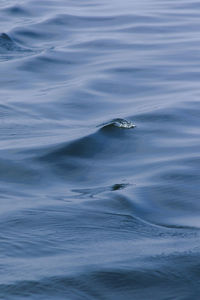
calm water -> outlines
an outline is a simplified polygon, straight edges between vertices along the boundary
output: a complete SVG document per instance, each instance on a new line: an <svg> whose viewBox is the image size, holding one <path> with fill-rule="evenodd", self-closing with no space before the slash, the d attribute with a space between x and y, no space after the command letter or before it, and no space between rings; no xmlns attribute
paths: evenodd
<svg viewBox="0 0 200 300"><path fill-rule="evenodd" d="M137 0L97 0L0 0L0 7L0 226L0 299L39 299L156 300L198 300L200 291L200 171L200 2L181 0Z"/></svg>

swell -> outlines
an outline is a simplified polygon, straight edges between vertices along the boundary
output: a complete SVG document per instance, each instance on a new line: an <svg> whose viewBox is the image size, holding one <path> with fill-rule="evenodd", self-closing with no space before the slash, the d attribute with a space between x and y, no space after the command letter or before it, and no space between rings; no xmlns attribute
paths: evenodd
<svg viewBox="0 0 200 300"><path fill-rule="evenodd" d="M111 138L117 139L125 137L125 133L123 129L132 129L136 126L132 122L122 119L114 119L109 122L102 124L100 129L95 133L79 139L63 145L41 157L42 160L53 161L57 158L61 158L65 156L69 156L83 158L91 158L95 156L95 154L105 151L107 146L111 145Z"/></svg>
<svg viewBox="0 0 200 300"><path fill-rule="evenodd" d="M0 81L2 88L0 112L1 130L0 170L1 190L1 214L0 227L1 249L1 274L0 298L81 299L149 299L149 295L154 299L198 299L199 291L199 202L200 165L199 154L199 45L198 30L199 16L197 3L185 4L176 2L141 1L66 1L5 1L0 2L2 33L0 37ZM130 120L122 119L129 116Z"/></svg>
<svg viewBox="0 0 200 300"><path fill-rule="evenodd" d="M68 263L68 268L59 272L55 272L53 276L48 275L44 276L35 274L35 279L27 279L33 276L27 276L28 278L14 280L8 284L1 284L1 288L0 295L14 296L30 298L34 295L42 299L48 297L49 299L57 297L70 297L70 299L92 299L96 298L101 299L110 299L111 295L116 299L120 299L125 296L128 299L139 299L145 298L146 294L150 290L154 298L163 299L170 297L183 299L195 297L198 290L198 282L193 280L198 272L198 266L195 264L199 257L199 253L195 247L195 239L190 239L190 242L194 242L194 245L189 252L184 240L176 236L163 242L152 240L148 250L141 249L148 245L148 239L141 242L136 245L132 242L130 236L127 242L122 241L123 246L128 246L126 255L125 251L123 256L117 254L122 250L116 240L113 241L113 245L105 243L105 247L108 251L107 258L102 259L101 248L96 250L96 255L93 253L90 260L82 260L77 257L78 262L74 262L75 265L79 265L74 273L70 265L72 264ZM68 261L69 257L66 255L61 257ZM170 250L165 249L166 245L170 246ZM87 259L91 253L89 252L84 259ZM114 250L114 245L119 247ZM97 259L95 264L93 258ZM97 267L97 263L102 265ZM179 244L175 243L177 239ZM52 273L54 268L52 265Z"/></svg>

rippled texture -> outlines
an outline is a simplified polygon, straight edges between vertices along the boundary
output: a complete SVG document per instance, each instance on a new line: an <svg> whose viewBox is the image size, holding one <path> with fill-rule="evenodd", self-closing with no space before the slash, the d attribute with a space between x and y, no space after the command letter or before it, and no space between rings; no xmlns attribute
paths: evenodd
<svg viewBox="0 0 200 300"><path fill-rule="evenodd" d="M164 300L173 299L182 300L199 299L200 250L199 242L200 146L200 84L200 50L200 5L198 1L173 0L124 1L58 0L0 0L0 7L0 152L1 209L0 230L1 245L0 266L0 299L97 299Z"/></svg>

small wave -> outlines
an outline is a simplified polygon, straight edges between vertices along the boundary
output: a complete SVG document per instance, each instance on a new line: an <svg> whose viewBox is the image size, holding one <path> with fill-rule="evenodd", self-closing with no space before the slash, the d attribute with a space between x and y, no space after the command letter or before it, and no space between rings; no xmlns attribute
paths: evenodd
<svg viewBox="0 0 200 300"><path fill-rule="evenodd" d="M108 150L106 145L109 145L112 149L111 138L120 138L118 133L119 128L126 129L130 129L136 127L132 122L122 119L115 119L109 122L99 125L100 129L93 133L72 141L63 143L53 147L50 151L48 149L46 154L41 156L40 159L46 159L51 161L63 157L67 157L67 156L83 158L90 158L97 155L97 153L103 152L105 151L107 156ZM117 136L115 129L117 130Z"/></svg>
<svg viewBox="0 0 200 300"><path fill-rule="evenodd" d="M10 51L23 51L21 50L25 51L29 51L31 50L25 49L17 45L17 43L12 40L6 33L2 33L0 36L0 53L2 53Z"/></svg>
<svg viewBox="0 0 200 300"><path fill-rule="evenodd" d="M19 45L18 44L18 43L13 40L8 34L4 33L0 34L0 61L5 60L15 59L15 58L19 57L23 56L22 57L33 54L34 53L32 50Z"/></svg>
<svg viewBox="0 0 200 300"><path fill-rule="evenodd" d="M3 13L7 15L11 15L9 16L12 17L12 18L18 16L29 16L30 14L28 10L24 7L21 5L16 4L9 6L3 9L2 12Z"/></svg>
<svg viewBox="0 0 200 300"><path fill-rule="evenodd" d="M135 128L137 126L135 125L130 121L124 120L126 119L117 118L115 119L114 119L107 123L102 124L103 128L113 126L111 127L116 127L120 128L127 129Z"/></svg>

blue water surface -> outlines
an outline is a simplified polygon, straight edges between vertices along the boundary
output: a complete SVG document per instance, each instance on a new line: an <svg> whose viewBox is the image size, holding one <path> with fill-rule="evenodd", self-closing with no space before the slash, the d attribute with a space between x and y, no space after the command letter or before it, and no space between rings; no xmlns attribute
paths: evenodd
<svg viewBox="0 0 200 300"><path fill-rule="evenodd" d="M173 0L140 0L108 0L0 0L0 7L0 250L0 299L16 299L125 300L198 300L200 292L200 204L199 200L200 186L200 1Z"/></svg>

